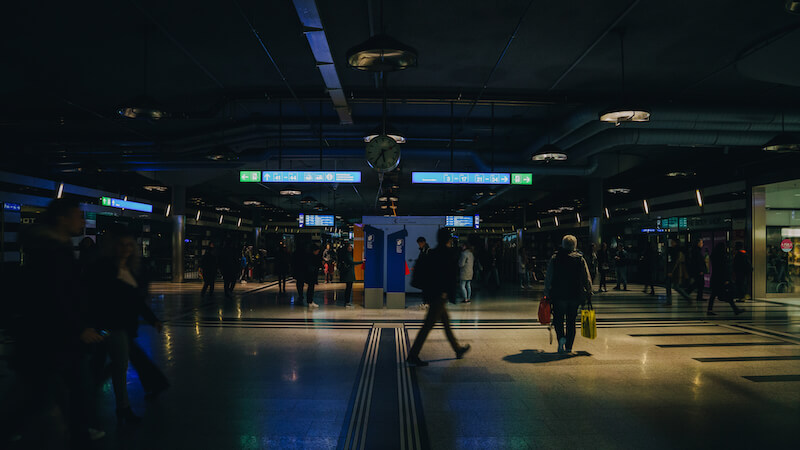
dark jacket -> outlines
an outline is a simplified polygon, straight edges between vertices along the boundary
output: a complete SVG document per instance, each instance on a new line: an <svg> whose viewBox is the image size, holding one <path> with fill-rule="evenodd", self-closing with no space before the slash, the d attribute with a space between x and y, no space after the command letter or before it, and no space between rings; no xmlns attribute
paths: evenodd
<svg viewBox="0 0 800 450"><path fill-rule="evenodd" d="M549 262L545 282L545 295L555 302L561 301L581 305L592 291L591 275L583 255L577 251L568 252L562 249L556 252Z"/></svg>
<svg viewBox="0 0 800 450"><path fill-rule="evenodd" d="M707 270L705 259L702 253L702 249L696 246L691 250L687 268L691 276L696 276L702 273L708 273L708 268Z"/></svg>
<svg viewBox="0 0 800 450"><path fill-rule="evenodd" d="M94 271L92 286L89 291L90 311L93 326L98 329L127 331L131 337L136 337L139 324L140 315L150 326L159 321L146 303L149 291L149 281L140 273L133 274L137 287L132 286L117 278L118 268L113 262L106 260L101 260Z"/></svg>
<svg viewBox="0 0 800 450"><path fill-rule="evenodd" d="M275 272L283 275L287 274L289 271L290 256L287 248L283 247L279 247L278 251L275 258Z"/></svg>
<svg viewBox="0 0 800 450"><path fill-rule="evenodd" d="M720 289L727 283L731 282L731 268L730 259L727 252L715 251L711 253L711 267L712 271L711 276L711 285L712 289Z"/></svg>
<svg viewBox="0 0 800 450"><path fill-rule="evenodd" d="M603 250L601 249L597 251L598 268L601 270L609 270L609 257L608 250Z"/></svg>
<svg viewBox="0 0 800 450"><path fill-rule="evenodd" d="M455 290L459 280L458 252L453 248L441 245L428 252L426 261L427 267L432 270L432 275L426 288L426 295L436 299L441 299L441 294L444 292L451 301L455 301Z"/></svg>
<svg viewBox="0 0 800 450"><path fill-rule="evenodd" d="M21 273L23 279L18 281L25 285L24 298L17 299L20 303L19 315L22 326L18 327L19 352L28 367L55 368L70 364L78 358L82 349L80 334L84 329L89 327L86 299L81 286L81 268L74 256L72 242L61 242L49 228L39 226L20 236L24 255L24 264Z"/></svg>
<svg viewBox="0 0 800 450"><path fill-rule="evenodd" d="M215 276L218 268L218 259L212 250L208 249L202 257L200 263L200 268L202 268L205 276Z"/></svg>
<svg viewBox="0 0 800 450"><path fill-rule="evenodd" d="M737 250L733 258L733 271L736 277L738 278L742 277L747 278L752 270L752 265L747 254L746 250Z"/></svg>
<svg viewBox="0 0 800 450"><path fill-rule="evenodd" d="M343 248L339 252L338 259L340 279L341 282L355 282L355 266L358 265L363 264L363 261L354 262L352 253Z"/></svg>

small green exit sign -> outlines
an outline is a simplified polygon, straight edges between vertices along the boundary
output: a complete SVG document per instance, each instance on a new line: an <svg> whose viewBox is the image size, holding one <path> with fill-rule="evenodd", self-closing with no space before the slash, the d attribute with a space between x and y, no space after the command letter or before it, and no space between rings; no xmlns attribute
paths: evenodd
<svg viewBox="0 0 800 450"><path fill-rule="evenodd" d="M511 182L512 185L532 185L532 173L512 173Z"/></svg>
<svg viewBox="0 0 800 450"><path fill-rule="evenodd" d="M261 182L261 171L240 171L240 182Z"/></svg>

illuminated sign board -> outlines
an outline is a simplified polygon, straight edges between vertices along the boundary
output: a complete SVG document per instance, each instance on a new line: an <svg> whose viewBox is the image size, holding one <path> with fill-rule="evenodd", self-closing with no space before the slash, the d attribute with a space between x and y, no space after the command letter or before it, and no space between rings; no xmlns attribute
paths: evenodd
<svg viewBox="0 0 800 450"><path fill-rule="evenodd" d="M252 171L240 171L240 182L247 183L259 182L268 183L361 183L361 172L357 171Z"/></svg>
<svg viewBox="0 0 800 450"><path fill-rule="evenodd" d="M479 229L480 227L480 216L476 214L474 217L474 227L475 229Z"/></svg>
<svg viewBox="0 0 800 450"><path fill-rule="evenodd" d="M300 214L299 220L300 226L315 227L333 227L335 224L334 215L320 215Z"/></svg>
<svg viewBox="0 0 800 450"><path fill-rule="evenodd" d="M425 184L477 184L500 185L507 185L511 183L511 175L508 173L471 173L449 172L412 172L412 183Z"/></svg>
<svg viewBox="0 0 800 450"><path fill-rule="evenodd" d="M474 225L474 220L473 216L446 216L446 222L445 226L450 227L465 227L472 228Z"/></svg>
<svg viewBox="0 0 800 450"><path fill-rule="evenodd" d="M101 205L114 208L125 209L144 212L152 213L153 209L153 205L142 203L106 197L101 197Z"/></svg>
<svg viewBox="0 0 800 450"><path fill-rule="evenodd" d="M511 185L532 185L532 173L511 173Z"/></svg>
<svg viewBox="0 0 800 450"><path fill-rule="evenodd" d="M21 206L20 204L12 203L4 203L3 206L3 210L8 211L20 212L21 210Z"/></svg>

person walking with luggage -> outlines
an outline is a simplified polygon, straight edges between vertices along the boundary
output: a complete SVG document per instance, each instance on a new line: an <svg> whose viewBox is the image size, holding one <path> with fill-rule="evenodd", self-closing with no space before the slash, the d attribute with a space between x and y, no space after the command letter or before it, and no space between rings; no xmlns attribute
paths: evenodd
<svg viewBox="0 0 800 450"><path fill-rule="evenodd" d="M363 261L354 261L352 252L354 247L349 242L347 245L341 248L339 252L338 259L340 281L346 284L344 295L345 308L353 308L352 297L352 291L353 283L355 280L355 266L363 264Z"/></svg>
<svg viewBox="0 0 800 450"><path fill-rule="evenodd" d="M606 242L603 242L597 256L598 260L599 273L600 275L598 292L607 292L607 279L608 273L610 269L610 261L608 245Z"/></svg>
<svg viewBox="0 0 800 450"><path fill-rule="evenodd" d="M140 316L160 333L163 327L161 323L145 302L148 295L148 283L140 268L139 259L133 234L123 226L119 226L109 232L104 243L104 255L96 269L96 283L89 288L90 310L94 327L108 331L107 345L95 355L94 373L103 373L107 354L110 358L113 389L116 402L116 413L118 424L131 423L138 423L141 419L132 411L127 391L127 375L129 359L137 371L142 385L149 396L155 396L168 387L169 383L166 378L134 340L137 336Z"/></svg>
<svg viewBox="0 0 800 450"><path fill-rule="evenodd" d="M553 307L553 323L558 340L558 353L572 352L576 331L575 323L579 306L585 303L591 303L592 288L591 277L587 264L581 253L576 250L578 239L571 235L566 235L562 240L562 248L555 253L549 262L545 282L544 296L549 298Z"/></svg>
<svg viewBox="0 0 800 450"><path fill-rule="evenodd" d="M731 273L732 269L726 242L720 242L715 245L711 255L711 294L708 301L707 315L712 316L717 314L713 312L714 299L718 298L722 301L729 303L736 315L742 314L745 310L736 306L734 301L735 289L732 283Z"/></svg>
<svg viewBox="0 0 800 450"><path fill-rule="evenodd" d="M204 283L201 291L201 295L205 295L208 290L209 295L213 295L218 268L218 258L215 252L213 243L211 243L201 258L200 265L201 273Z"/></svg>
<svg viewBox="0 0 800 450"><path fill-rule="evenodd" d="M429 333L436 323L441 321L444 327L446 336L458 359L462 358L465 353L470 349L470 345L460 346L452 331L446 307L447 300L454 297L459 274L458 256L452 246L452 237L447 229L443 228L437 231L437 247L430 252L425 263L425 273L416 276L422 275L423 293L430 305L422 328L417 335L407 358L407 362L418 367L429 365L418 357Z"/></svg>
<svg viewBox="0 0 800 450"><path fill-rule="evenodd" d="M464 303L471 303L472 289L473 269L475 261L475 257L470 246L466 241L461 245L462 251L459 259L460 277L460 285L461 293L464 299Z"/></svg>

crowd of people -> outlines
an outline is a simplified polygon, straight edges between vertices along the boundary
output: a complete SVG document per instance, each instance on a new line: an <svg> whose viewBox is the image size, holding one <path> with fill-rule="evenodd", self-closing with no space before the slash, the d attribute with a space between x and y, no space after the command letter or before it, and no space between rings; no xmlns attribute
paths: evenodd
<svg viewBox="0 0 800 450"><path fill-rule="evenodd" d="M148 398L155 398L170 385L168 380L136 342L140 317L161 333L162 324L146 303L148 292L148 275L141 265L133 235L123 224L110 227L102 237L99 247L90 239L81 241L79 259L74 256L72 238L81 234L85 220L78 203L69 199L56 199L51 202L44 215L43 223L27 230L21 238L24 264L20 269L18 286L25 286L25 301L12 303L18 307L9 314L14 319L5 325L19 345L10 363L17 375L18 388L14 389L18 414L4 424L10 429L2 430L26 448L59 448L66 443L71 448L87 448L91 441L104 437L97 404L102 387L110 375L116 406L116 420L121 425L138 422L140 418L132 409L128 397L128 364L134 365ZM57 418L48 422L45 412L54 406L58 411ZM47 274L47 283L41 282L41 274Z"/></svg>

